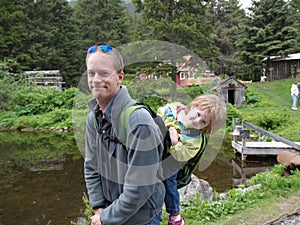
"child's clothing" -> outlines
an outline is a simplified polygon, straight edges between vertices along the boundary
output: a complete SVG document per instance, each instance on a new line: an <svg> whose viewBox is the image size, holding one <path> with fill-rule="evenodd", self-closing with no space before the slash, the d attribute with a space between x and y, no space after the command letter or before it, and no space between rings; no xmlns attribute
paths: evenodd
<svg viewBox="0 0 300 225"><path fill-rule="evenodd" d="M168 221L168 225L184 225L184 221L182 217L181 217L179 213L177 216L170 216Z"/></svg>
<svg viewBox="0 0 300 225"><path fill-rule="evenodd" d="M179 139L180 141L175 146L171 146L169 150L169 152L174 158L176 160L180 162L186 162L195 156L198 152L200 149L201 151L205 150L206 146L202 146L202 149L201 147L203 138L206 138L201 132L199 136L189 136L184 134L180 134L180 130L181 131L185 129L185 127L181 122L177 120L177 116L180 110L183 110L187 107L182 104L178 102L174 103L171 103L166 105L166 106L159 108L157 114L161 116L164 120L165 124L168 130L171 127L175 127L179 134Z"/></svg>
<svg viewBox="0 0 300 225"><path fill-rule="evenodd" d="M184 130L185 126L181 122L177 120L178 113L187 107L177 101L176 103L167 104L166 106L159 108L157 114L161 116L164 120L165 124L167 128L174 127L178 131L179 141L175 146L170 146L169 151L172 157L177 161L179 165L183 166L186 162L194 157L200 151L204 152L206 147L207 139L201 132L196 136L189 136L185 134L181 134L180 131ZM172 214L176 214L180 212L180 200L179 193L177 189L177 177L179 166L177 169L173 169L173 171L169 172L167 178L164 182L166 190L165 201L166 209L167 213ZM183 224L183 222L179 223L173 221L174 223L169 219L170 224Z"/></svg>

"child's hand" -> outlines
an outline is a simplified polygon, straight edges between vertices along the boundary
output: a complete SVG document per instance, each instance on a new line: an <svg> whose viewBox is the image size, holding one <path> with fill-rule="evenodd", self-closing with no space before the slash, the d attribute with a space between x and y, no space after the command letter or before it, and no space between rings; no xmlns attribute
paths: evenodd
<svg viewBox="0 0 300 225"><path fill-rule="evenodd" d="M174 146L178 143L178 133L177 131L174 127L170 127L169 130L170 137L171 141L171 145Z"/></svg>

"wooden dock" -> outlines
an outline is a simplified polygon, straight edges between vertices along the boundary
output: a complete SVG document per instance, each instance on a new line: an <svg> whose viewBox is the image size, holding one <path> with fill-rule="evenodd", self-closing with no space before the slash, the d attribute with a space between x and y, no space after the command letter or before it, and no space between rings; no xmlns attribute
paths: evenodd
<svg viewBox="0 0 300 225"><path fill-rule="evenodd" d="M258 127L243 120L242 122L242 126L237 126L234 120L234 128L232 145L235 153L240 153L244 162L246 159L247 155L276 155L282 151L289 151L295 153L300 150L300 142L294 142L290 141L270 132ZM257 132L261 133L271 138L276 141L268 142L257 142L247 141L250 137L250 131L245 128L250 128ZM238 140L241 139L241 141Z"/></svg>
<svg viewBox="0 0 300 225"><path fill-rule="evenodd" d="M244 146L242 142L238 142L232 141L232 145L234 148L234 152L237 153L237 152L241 154L242 156L242 160L246 160L247 155L277 155L279 152L284 151L289 151L294 153L298 152L294 148L288 145L281 142L246 142ZM293 142L296 144L300 145L300 142Z"/></svg>

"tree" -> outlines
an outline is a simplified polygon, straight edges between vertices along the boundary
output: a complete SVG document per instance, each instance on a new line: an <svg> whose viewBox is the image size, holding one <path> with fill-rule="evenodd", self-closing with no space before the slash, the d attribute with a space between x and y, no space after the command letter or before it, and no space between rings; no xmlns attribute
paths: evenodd
<svg viewBox="0 0 300 225"><path fill-rule="evenodd" d="M1 23L0 32L0 56L1 56L0 60L3 61L5 58L15 60L21 62L27 59L30 56L24 52L24 45L23 43L26 39L28 35L25 25L24 20L26 19L26 15L24 13L24 1L16 0L0 0L0 25ZM21 68L12 68L16 72Z"/></svg>
<svg viewBox="0 0 300 225"><path fill-rule="evenodd" d="M75 10L74 15L77 20L79 24L79 28L82 40L83 40L83 45L86 49L92 45L99 44L109 44L116 47L121 44L127 43L130 39L129 31L128 29L132 20L128 12L127 8L121 6L121 1L119 0L110 1L106 0L78 0L74 8Z"/></svg>
<svg viewBox="0 0 300 225"><path fill-rule="evenodd" d="M213 26L212 35L215 45L219 50L219 54L214 56L213 58L209 59L211 67L218 74L222 74L233 75L238 76L238 70L237 68L241 67L241 61L234 56L237 50L236 42L241 38L243 34L241 31L244 25L245 21L245 13L243 9L239 6L239 0L214 0L210 2L209 19L209 23Z"/></svg>
<svg viewBox="0 0 300 225"><path fill-rule="evenodd" d="M27 5L26 10L27 16L26 25L28 33L29 33L28 38L23 44L26 46L26 50L31 57L31 59L26 62L28 68L32 70L60 70L60 72L67 84L69 86L77 84L78 77L82 74L79 70L80 64L77 56L80 50L77 45L80 40L78 40L78 31L76 26L76 22L72 19L73 10L66 0L38 0L34 2L30 1Z"/></svg>
<svg viewBox="0 0 300 225"><path fill-rule="evenodd" d="M250 9L250 15L247 21L246 32L245 38L241 40L240 45L243 49L240 53L241 58L248 64L252 65L255 69L254 73L260 76L260 71L261 59L268 58L266 65L267 79L272 80L271 74L269 70L269 62L270 56L278 55L285 56L290 53L294 53L298 35L296 29L290 24L288 19L289 11L289 3L283 0L263 0L259 1L254 1L253 5Z"/></svg>
<svg viewBox="0 0 300 225"><path fill-rule="evenodd" d="M142 38L145 39L151 39L169 42L184 46L198 55L202 57L211 57L217 50L213 44L210 34L211 34L212 28L207 22L206 15L207 9L204 1L190 0L146 0L132 0L137 12L142 14L145 24L146 29L143 29Z"/></svg>
<svg viewBox="0 0 300 225"><path fill-rule="evenodd" d="M288 19L288 23L296 29L298 33L297 39L297 43L299 43L300 43L300 0L292 0L290 1L289 10ZM300 50L300 45L298 44L295 47L295 52L299 52Z"/></svg>

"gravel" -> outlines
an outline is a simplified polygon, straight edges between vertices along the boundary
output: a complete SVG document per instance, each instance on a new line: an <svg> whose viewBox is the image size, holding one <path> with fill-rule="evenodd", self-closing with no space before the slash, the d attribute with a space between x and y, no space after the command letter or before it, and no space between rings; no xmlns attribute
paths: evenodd
<svg viewBox="0 0 300 225"><path fill-rule="evenodd" d="M285 220L281 222L277 223L274 224L278 225L276 224L281 225L299 225L300 223L300 215L296 215L289 217Z"/></svg>

